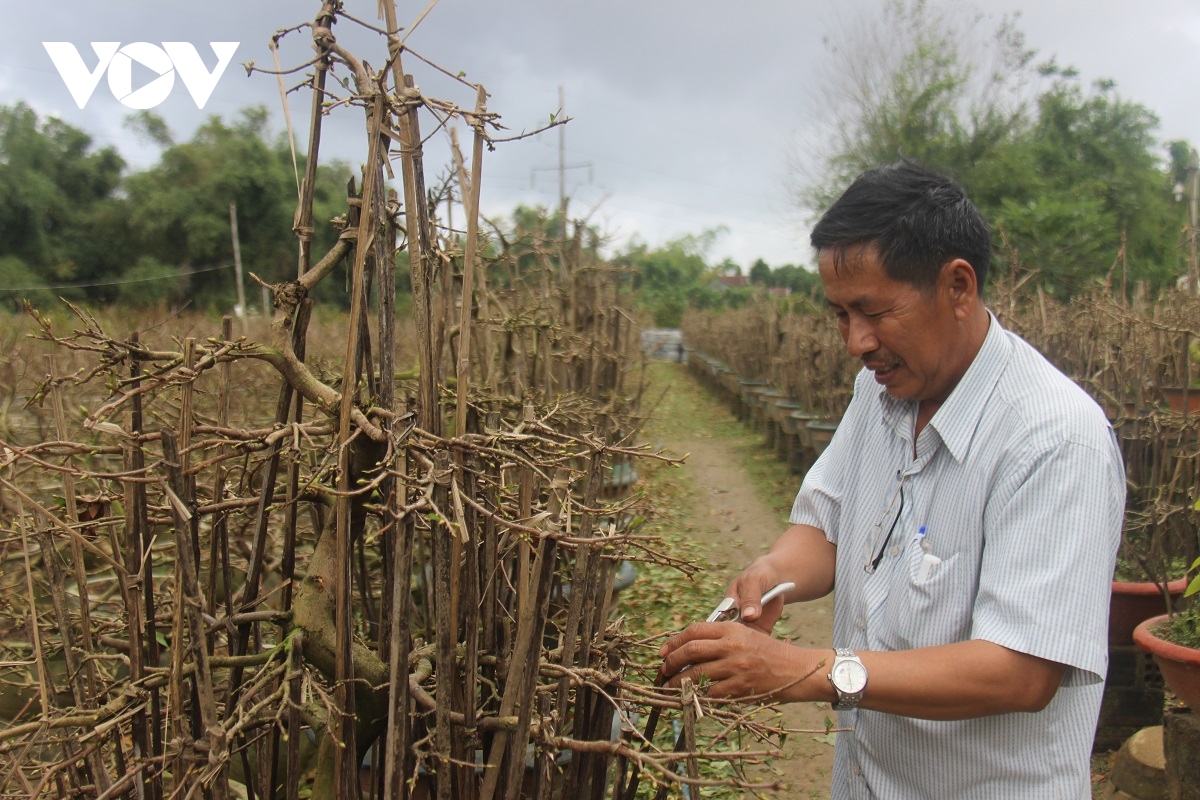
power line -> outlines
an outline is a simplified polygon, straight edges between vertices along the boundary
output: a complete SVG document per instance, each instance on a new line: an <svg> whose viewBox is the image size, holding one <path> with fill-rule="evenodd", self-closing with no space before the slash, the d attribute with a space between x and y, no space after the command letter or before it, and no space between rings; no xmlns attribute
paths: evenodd
<svg viewBox="0 0 1200 800"><path fill-rule="evenodd" d="M168 279L182 277L182 275L162 275L113 281L49 285L30 286L13 288L7 287L0 287L0 291L11 292L88 288L106 286L111 286ZM204 269L192 270L184 275L194 275L233 268L233 263Z"/></svg>

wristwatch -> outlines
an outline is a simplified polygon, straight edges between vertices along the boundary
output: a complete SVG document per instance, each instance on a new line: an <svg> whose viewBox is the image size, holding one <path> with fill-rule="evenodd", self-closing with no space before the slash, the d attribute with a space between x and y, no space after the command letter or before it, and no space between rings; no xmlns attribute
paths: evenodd
<svg viewBox="0 0 1200 800"><path fill-rule="evenodd" d="M832 706L833 710L849 710L857 707L864 693L868 678L864 664L852 650L837 648L835 652L835 659L828 677L839 699Z"/></svg>

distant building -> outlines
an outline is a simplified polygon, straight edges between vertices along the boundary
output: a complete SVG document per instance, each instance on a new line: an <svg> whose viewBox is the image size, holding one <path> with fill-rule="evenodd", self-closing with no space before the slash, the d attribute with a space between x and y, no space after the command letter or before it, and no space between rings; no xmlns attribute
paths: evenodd
<svg viewBox="0 0 1200 800"><path fill-rule="evenodd" d="M744 287L748 285L748 280L746 276L739 274L734 275L722 275L718 276L709 283L708 288L711 291L715 291L719 292Z"/></svg>
<svg viewBox="0 0 1200 800"><path fill-rule="evenodd" d="M684 361L684 343L682 331L678 329L644 329L641 336L642 350L649 358L670 361Z"/></svg>

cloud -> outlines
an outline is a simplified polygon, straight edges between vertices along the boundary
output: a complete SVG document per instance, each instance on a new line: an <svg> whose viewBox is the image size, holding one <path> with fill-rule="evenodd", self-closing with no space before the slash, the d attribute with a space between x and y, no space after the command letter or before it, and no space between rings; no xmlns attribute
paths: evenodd
<svg viewBox="0 0 1200 800"><path fill-rule="evenodd" d="M811 89L827 51L821 40L858 8L870 13L884 0L765 0L736 4L721 0L610 0L604 3L548 3L532 0L449 0L438 5L407 41L417 52L488 87L491 108L513 132L536 128L558 109L558 86L566 93L566 161L586 166L567 172L567 188L580 212L603 200L599 217L611 221L623 236L636 235L653 244L723 222L731 228L721 251L745 266L761 255L771 263L807 260L806 231L789 200L789 174L813 158L812 120L820 115ZM240 62L272 67L269 41L278 30L307 20L320 4L280 0L184 2L180 0L124 0L117 9L91 0L64 0L49 5L19 4L10 9L11 29L20 31L0 55L0 104L22 101L92 133L100 144L115 144L134 167L149 166L159 154L121 126L126 110L101 86L85 111L77 109L42 48L41 41L193 41L211 67L206 41L239 41L238 53L201 112L180 85L158 109L178 138L185 141L210 114L232 119L245 106L264 105L271 111L274 131L284 129L276 78L264 74L246 77ZM1081 69L1086 80L1112 76L1122 94L1160 113L1163 137L1200 140L1200 111L1182 88L1184 76L1200 74L1200 12L1190 0L1096 0L1083 15L1073 0L985 0L974 5L992 19L1017 10L1031 45ZM518 203L558 205L557 174L558 132L551 131L529 140L498 146L484 165L484 208L506 209ZM357 162L366 157L361 109L342 108L326 120L323 156ZM404 62L425 92L469 107L475 102L472 91L409 55ZM340 42L379 69L387 59L385 42L363 26L343 19L333 29ZM312 57L311 35L303 28L282 38L279 58L287 67ZM305 142L310 98L301 91L288 96L301 147ZM428 144L426 163L432 176L448 161L444 134L435 132ZM347 0L347 11L377 26L375 1ZM418 7L400 7L400 24L408 26ZM284 78L289 88L304 79L299 73Z"/></svg>

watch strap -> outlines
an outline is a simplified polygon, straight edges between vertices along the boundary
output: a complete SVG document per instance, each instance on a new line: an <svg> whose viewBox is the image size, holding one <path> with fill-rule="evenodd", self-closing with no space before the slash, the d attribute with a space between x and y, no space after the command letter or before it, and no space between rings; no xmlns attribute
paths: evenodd
<svg viewBox="0 0 1200 800"><path fill-rule="evenodd" d="M854 660L865 671L865 666L853 650L846 648L835 648L835 660L828 677L834 689L838 699L832 706L832 710L839 711L856 709L865 691L865 685L857 692L851 693L843 692L833 679L834 671L838 663L843 660Z"/></svg>

